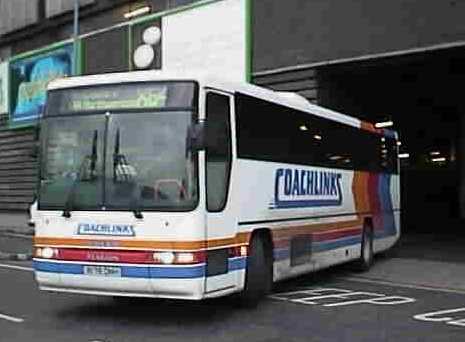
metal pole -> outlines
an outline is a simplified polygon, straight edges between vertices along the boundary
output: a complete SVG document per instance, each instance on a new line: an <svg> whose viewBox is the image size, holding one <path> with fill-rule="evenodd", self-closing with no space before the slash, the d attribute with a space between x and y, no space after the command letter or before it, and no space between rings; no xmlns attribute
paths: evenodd
<svg viewBox="0 0 465 342"><path fill-rule="evenodd" d="M73 43L74 57L73 74L77 74L78 72L78 46L79 26L79 0L74 0L74 13L73 34Z"/></svg>
<svg viewBox="0 0 465 342"><path fill-rule="evenodd" d="M79 0L74 0L74 27L73 34L75 41L78 37L79 33Z"/></svg>

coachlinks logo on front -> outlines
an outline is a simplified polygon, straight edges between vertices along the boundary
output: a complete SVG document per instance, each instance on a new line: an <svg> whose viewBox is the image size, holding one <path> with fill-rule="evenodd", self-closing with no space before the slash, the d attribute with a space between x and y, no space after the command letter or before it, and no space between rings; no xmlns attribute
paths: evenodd
<svg viewBox="0 0 465 342"><path fill-rule="evenodd" d="M78 223L78 229L77 233L80 235L96 235L117 236L135 236L135 231L133 225L115 224L107 224L85 223Z"/></svg>

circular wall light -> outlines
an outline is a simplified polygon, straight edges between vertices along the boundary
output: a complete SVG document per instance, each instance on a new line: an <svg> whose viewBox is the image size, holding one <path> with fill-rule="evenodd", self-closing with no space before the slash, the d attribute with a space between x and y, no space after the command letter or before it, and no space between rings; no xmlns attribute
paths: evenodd
<svg viewBox="0 0 465 342"><path fill-rule="evenodd" d="M146 28L143 33L143 41L145 44L152 45L156 45L160 42L161 38L161 31L159 28L155 26L151 26L151 27Z"/></svg>
<svg viewBox="0 0 465 342"><path fill-rule="evenodd" d="M135 66L139 69L144 69L149 67L154 60L155 56L155 52L151 45L147 44L146 44L139 46L134 52L133 58Z"/></svg>

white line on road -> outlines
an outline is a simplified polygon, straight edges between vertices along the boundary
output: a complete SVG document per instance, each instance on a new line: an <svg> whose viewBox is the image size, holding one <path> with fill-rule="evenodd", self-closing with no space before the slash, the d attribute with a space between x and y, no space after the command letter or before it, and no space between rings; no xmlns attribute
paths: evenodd
<svg viewBox="0 0 465 342"><path fill-rule="evenodd" d="M417 285L387 281L371 279L359 277L352 277L338 277L337 279L364 283L389 286L406 288L420 290L424 290L431 291L448 293L459 294L465 295L465 290L453 289L433 287L429 286Z"/></svg>
<svg viewBox="0 0 465 342"><path fill-rule="evenodd" d="M15 270L28 271L32 272L33 270L34 269L30 267L16 266L18 265L5 264L1 264L0 262L0 268L14 269Z"/></svg>
<svg viewBox="0 0 465 342"><path fill-rule="evenodd" d="M11 316L2 314L0 314L0 319L2 319L12 322L16 323L20 323L24 322L24 319Z"/></svg>

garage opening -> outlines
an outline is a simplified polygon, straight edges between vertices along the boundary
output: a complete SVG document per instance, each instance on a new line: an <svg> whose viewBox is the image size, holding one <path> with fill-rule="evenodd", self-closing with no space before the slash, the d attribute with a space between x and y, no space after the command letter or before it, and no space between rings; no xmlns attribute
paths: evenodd
<svg viewBox="0 0 465 342"><path fill-rule="evenodd" d="M464 154L465 78L465 49L461 48L415 54L321 68L317 69L318 97L318 104L373 122L393 121L393 128L399 132L401 140L400 153L404 157L401 161L402 195L402 233L418 232L440 234L465 234L465 230L461 227L465 213L463 200Z"/></svg>

